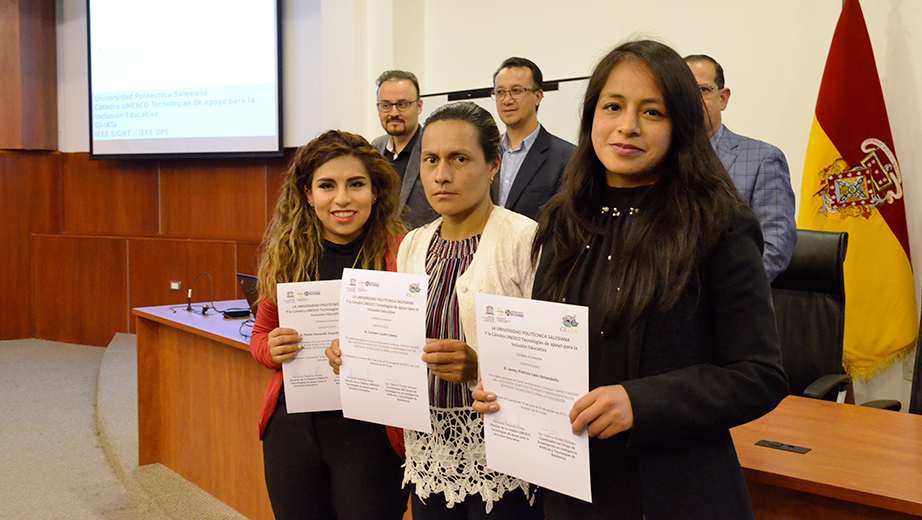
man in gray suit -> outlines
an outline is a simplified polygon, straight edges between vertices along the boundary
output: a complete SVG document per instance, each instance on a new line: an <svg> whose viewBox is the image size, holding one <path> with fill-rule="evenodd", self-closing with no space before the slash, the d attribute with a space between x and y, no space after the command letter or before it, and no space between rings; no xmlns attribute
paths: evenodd
<svg viewBox="0 0 922 520"><path fill-rule="evenodd" d="M711 143L734 183L739 193L754 211L760 222L764 240L763 263L770 282L787 267L796 241L795 200L786 159L780 149L767 143L735 134L722 124L721 113L726 107L730 96L730 89L725 87L723 68L711 57L704 55L692 55L685 58L696 80L702 95L706 114L706 123Z"/></svg>
<svg viewBox="0 0 922 520"><path fill-rule="evenodd" d="M422 108L418 80L414 74L406 71L392 70L381 74L375 82L378 88L376 105L379 117L386 134L375 139L372 143L392 164L401 180L399 210L407 227L413 229L433 220L438 216L427 201L419 174L421 146L419 116Z"/></svg>
<svg viewBox="0 0 922 520"><path fill-rule="evenodd" d="M493 75L494 87L492 95L496 101L497 111L507 129L501 143L502 151L501 168L499 172L496 204L536 220L538 211L557 190L564 168L576 147L548 132L538 123L537 112L543 97L543 80L541 72L535 63L525 58L512 57L504 61Z"/></svg>

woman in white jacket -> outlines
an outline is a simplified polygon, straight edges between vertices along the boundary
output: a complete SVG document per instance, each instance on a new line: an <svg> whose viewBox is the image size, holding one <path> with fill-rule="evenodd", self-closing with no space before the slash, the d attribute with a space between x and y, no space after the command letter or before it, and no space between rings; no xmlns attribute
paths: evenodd
<svg viewBox="0 0 922 520"><path fill-rule="evenodd" d="M415 486L411 497L413 520L495 518L529 519L541 517L540 507L531 507L531 491L527 482L486 469L482 418L471 409L471 390L479 380L475 307L476 294L485 293L530 298L534 279L534 266L529 256L537 225L533 220L492 204L491 186L500 166L500 133L490 113L472 102L460 102L442 106L430 115L423 130L420 174L429 203L440 214L440 218L407 234L400 247L397 260L398 271L429 275L427 314L427 341L423 357L429 368L429 395L433 434L405 430L406 450L405 483ZM339 363L338 346L333 346L331 360L335 368Z"/></svg>
<svg viewBox="0 0 922 520"><path fill-rule="evenodd" d="M530 251L537 225L530 219L493 204L490 195L492 182L500 167L500 134L490 113L472 102L447 104L429 115L422 134L421 175L428 201L442 217L408 234L398 251L398 271L429 274L427 310L427 343L423 357L430 370L429 394L433 434L405 431L407 451L405 482L416 486L411 500L414 520L433 518L478 518L488 513L497 518L529 518L541 512L529 506L530 491L527 482L486 469L482 418L471 409L471 389L478 382L477 339L475 308L476 294L483 293L530 298L534 277Z"/></svg>

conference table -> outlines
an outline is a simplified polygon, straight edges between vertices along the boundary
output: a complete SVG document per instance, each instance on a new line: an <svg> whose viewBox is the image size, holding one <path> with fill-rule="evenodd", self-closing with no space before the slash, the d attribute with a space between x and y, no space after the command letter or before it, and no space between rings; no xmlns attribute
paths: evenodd
<svg viewBox="0 0 922 520"><path fill-rule="evenodd" d="M244 325L244 319L226 319L212 309L204 316L174 305L133 309L137 322L138 375L139 465L159 462L252 520L272 520L273 516L265 485L261 444L258 438L257 423L264 396L272 371L258 364L249 353L248 340L241 332L250 333L253 328ZM214 302L218 309L249 307L245 300ZM194 309L201 310L201 304L195 304Z"/></svg>
<svg viewBox="0 0 922 520"><path fill-rule="evenodd" d="M141 465L160 462L252 520L273 519L265 486L261 446L257 433L257 420L271 372L257 363L250 355L242 319L226 319L212 311L204 316L184 310L184 305L135 308L138 338L139 460ZM760 419L730 430L747 480L757 519L907 519L922 516L922 416L789 396L773 411ZM800 446L811 450L804 454L755 445L764 439L781 447ZM218 309L247 307L245 300L216 302Z"/></svg>
<svg viewBox="0 0 922 520"><path fill-rule="evenodd" d="M730 430L746 476L755 513L756 519L884 519L897 520L922 517L922 416L804 398L789 395L775 410L759 419ZM762 440L779 443L782 448L793 446L811 449L805 454L755 445Z"/></svg>

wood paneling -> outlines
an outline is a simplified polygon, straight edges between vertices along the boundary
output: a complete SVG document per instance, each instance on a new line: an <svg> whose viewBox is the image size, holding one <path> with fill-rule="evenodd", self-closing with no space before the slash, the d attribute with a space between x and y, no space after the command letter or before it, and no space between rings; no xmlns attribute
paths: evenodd
<svg viewBox="0 0 922 520"><path fill-rule="evenodd" d="M9 0L0 3L0 71L0 126L0 148L24 150L55 150L57 146L57 101L55 0Z"/></svg>
<svg viewBox="0 0 922 520"><path fill-rule="evenodd" d="M127 239L33 235L32 255L35 260L33 276L34 304L34 338L106 347L116 332L129 332L128 314Z"/></svg>
<svg viewBox="0 0 922 520"><path fill-rule="evenodd" d="M162 227L162 237L189 237L219 239L260 240L266 225L266 160L246 160L194 160L178 162L161 161Z"/></svg>
<svg viewBox="0 0 922 520"><path fill-rule="evenodd" d="M235 243L228 241L200 241L145 239L131 239L129 243L128 261L129 267L129 308L159 305L180 305L188 303L188 291L194 279L201 273L210 273L214 286L207 276L198 277L193 287L192 301L210 303L213 295L214 301L236 299L236 278ZM183 282L180 292L168 289L171 280Z"/></svg>
<svg viewBox="0 0 922 520"><path fill-rule="evenodd" d="M139 466L157 462L160 456L159 449L162 443L160 420L162 405L160 394L161 383L164 379L160 369L159 352L161 324L155 321L136 317L135 322L137 338L138 402Z"/></svg>
<svg viewBox="0 0 922 520"><path fill-rule="evenodd" d="M258 263L258 258L260 242L237 242L237 272L247 274L256 275L256 271Z"/></svg>
<svg viewBox="0 0 922 520"><path fill-rule="evenodd" d="M134 161L90 160L87 153L64 153L63 183L65 195L64 199L65 233L72 234L137 237L142 236L157 236L159 232L159 185L157 161Z"/></svg>
<svg viewBox="0 0 922 520"><path fill-rule="evenodd" d="M22 114L21 93L22 87L19 66L21 60L20 51L19 2L3 1L0 5L0 71L4 71L0 75L0 148L11 149L21 148L21 124Z"/></svg>
<svg viewBox="0 0 922 520"><path fill-rule="evenodd" d="M23 106L22 129L22 149L57 150L58 142L57 89L56 9L55 0L20 0L21 54L22 84L23 88L21 101Z"/></svg>
<svg viewBox="0 0 922 520"><path fill-rule="evenodd" d="M756 520L828 519L843 520L905 520L918 519L918 516L869 506L790 489L755 482L750 480L748 484Z"/></svg>
<svg viewBox="0 0 922 520"><path fill-rule="evenodd" d="M285 150L285 155L284 159L276 159L268 161L267 165L266 188L266 196L267 224L271 219L274 212L275 206L281 193L290 163L297 149L291 148Z"/></svg>
<svg viewBox="0 0 922 520"><path fill-rule="evenodd" d="M91 161L86 153L0 152L0 241L10 253L0 254L0 269L9 276L8 288L25 303L15 306L0 324L0 339L33 337L104 346L115 333L134 330L125 314L130 307L185 302L189 282L201 272L209 272L214 279L214 300L240 297L234 275L237 271L255 275L258 248L294 149L290 149L284 159L123 161ZM195 282L193 300L202 301L212 298L207 276ZM68 322L62 327L49 306L52 301L61 301ZM184 282L179 293L167 289L170 279ZM33 290L44 291L40 299L33 298ZM32 233L42 235L33 242ZM118 253L111 249L120 242Z"/></svg>
<svg viewBox="0 0 922 520"><path fill-rule="evenodd" d="M15 296L5 308L4 317L0 322L0 340L33 337L32 258L31 233L36 232L50 233L59 232L62 224L60 177L61 154L43 153L0 153L0 251L0 272L4 273L4 288L7 293Z"/></svg>

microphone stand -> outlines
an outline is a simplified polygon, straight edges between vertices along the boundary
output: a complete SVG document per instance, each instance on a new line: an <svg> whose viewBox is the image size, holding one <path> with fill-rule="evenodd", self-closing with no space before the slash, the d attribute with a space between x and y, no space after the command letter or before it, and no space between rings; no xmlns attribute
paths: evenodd
<svg viewBox="0 0 922 520"><path fill-rule="evenodd" d="M186 311L191 312L197 313L203 315L207 315L208 309L210 308L208 304L204 304L201 311L193 310L191 298L192 300L192 289L195 283L201 275L206 275L211 280L212 284L212 293L213 291L213 280L210 274L206 272L202 272L197 275L189 285L188 294L188 299L187 304ZM212 298L213 301L213 295Z"/></svg>

